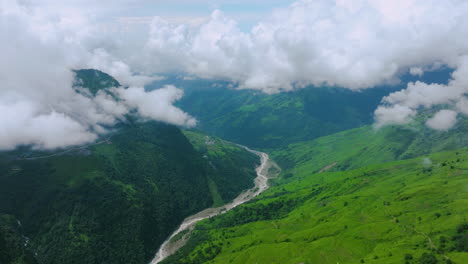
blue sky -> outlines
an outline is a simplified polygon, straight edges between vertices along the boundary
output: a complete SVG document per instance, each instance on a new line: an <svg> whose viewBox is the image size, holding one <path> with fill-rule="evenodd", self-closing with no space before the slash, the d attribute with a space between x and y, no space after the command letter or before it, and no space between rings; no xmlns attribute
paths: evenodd
<svg viewBox="0 0 468 264"><path fill-rule="evenodd" d="M183 17L191 18L198 17L208 17L214 10L219 9L228 16L236 20L243 31L249 31L251 27L264 18L271 14L274 9L287 7L295 1L289 0L254 0L248 1L242 0L234 1L230 0L212 1L207 1L203 0L197 1L186 0L160 1L139 1L133 4L129 4L123 9L114 14L120 17L146 17L159 16L167 18L174 17L180 18Z"/></svg>

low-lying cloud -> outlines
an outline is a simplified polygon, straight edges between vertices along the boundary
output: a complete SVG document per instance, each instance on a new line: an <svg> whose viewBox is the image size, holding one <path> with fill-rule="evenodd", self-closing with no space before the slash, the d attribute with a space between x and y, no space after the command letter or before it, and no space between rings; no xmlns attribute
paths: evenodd
<svg viewBox="0 0 468 264"><path fill-rule="evenodd" d="M451 128L455 125L457 116L457 112L450 110L442 110L438 112L433 116L433 117L427 120L426 124L427 126L436 130L445 131Z"/></svg>
<svg viewBox="0 0 468 264"><path fill-rule="evenodd" d="M61 17L39 7L21 5L13 1L5 1L0 5L0 35L3 39L0 43L0 111L0 150L12 149L19 145L32 145L37 148L52 149L94 141L101 134L106 132L108 127L123 119L126 114L132 111L137 111L141 117L181 125L194 126L194 119L174 106L173 102L181 97L182 91L174 87L167 87L146 93L141 86L154 79L143 76L135 76L124 62L116 59L104 50L95 48L90 43L95 42L95 31L85 17ZM114 88L115 92L121 95L121 100L117 101L113 97L101 92L95 97L84 96L73 89L74 74L71 69L96 68L110 73L129 88Z"/></svg>
<svg viewBox="0 0 468 264"><path fill-rule="evenodd" d="M268 93L290 90L310 84L339 86L355 90L370 88L383 84L399 82L398 76L406 72L416 76L422 76L424 72L445 65L455 69L454 80L448 85L428 84L420 82L410 83L404 91L395 93L385 98L381 107L375 111L376 126L409 123L417 113L418 107L430 107L441 104L457 104L465 110L464 87L460 76L468 50L468 42L465 37L468 33L468 2L460 0L437 1L433 0L359 0L355 1L301 0L286 8L274 12L269 19L259 23L248 33L242 32L234 20L227 17L220 11L214 11L209 20L199 26L173 25L157 17L152 21L150 35L144 51L152 61L146 64L159 71L181 70L200 77L227 79L237 83L240 88L258 89Z"/></svg>
<svg viewBox="0 0 468 264"><path fill-rule="evenodd" d="M465 95L468 93L468 56L461 56L455 66L456 70L453 72L451 80L446 85L440 84L429 84L421 82L412 82L408 84L406 89L392 93L382 99L383 105L378 108L375 112L375 117L377 126L389 124L405 124L410 122L420 108L430 108L441 105L450 108L438 112L426 122L426 125L431 128L444 131L448 130L456 124L457 118L457 113L468 115L468 102ZM393 122L396 118L398 122Z"/></svg>
<svg viewBox="0 0 468 264"><path fill-rule="evenodd" d="M223 15L222 11L214 11L209 20L200 26L195 27L188 25L172 25L158 17L152 21L150 34L145 52L154 62L152 69L167 70L183 70L189 73L208 78L223 78L238 82L241 87L261 90L268 93L283 90L290 90L297 86L308 84L321 85L335 85L356 90L373 87L388 82L394 82L398 73L412 69L413 74L422 75L422 67L437 62L454 66L460 54L467 53L468 49L464 37L468 32L468 2L456 0L441 1L429 0L401 0L395 1L373 0L341 1L317 0L304 0L296 2L287 8L277 11L267 20L259 23L248 33L241 32L235 21Z"/></svg>
<svg viewBox="0 0 468 264"><path fill-rule="evenodd" d="M63 4L58 4L60 11L48 7L59 1L45 0L33 5L26 1L3 1L0 5L0 54L0 108L4 114L0 117L0 149L10 149L18 145L29 144L44 148L53 148L93 141L111 125L124 117L129 111L136 112L143 118L190 126L197 121L172 104L182 96L182 91L170 85L148 93L141 87L156 78L157 74L175 71L198 77L230 80L240 88L261 90L266 93L286 91L310 85L333 85L355 90L365 89L388 83L396 83L400 74L408 72L415 76L421 76L438 65L444 65L454 69L451 81L447 85L419 82L409 83L404 90L390 94L382 100L382 104L375 112L376 126L410 123L420 109L442 105L449 110L438 112L425 123L433 129L446 130L454 126L458 115L468 113L468 101L465 97L468 85L468 40L468 2L461 0L397 0L393 1L381 0L300 0L285 8L275 10L270 17L260 22L249 32L243 32L235 21L216 9L208 19L199 23L173 24L159 17L153 18L146 36L135 38L121 38L120 32L105 32L93 18L113 7L109 0L95 6L92 16L79 7L69 8ZM117 101L103 93L91 98L75 93L72 85L74 76L70 69L95 68L107 72L129 88L114 88L123 100ZM94 4L89 0L85 6ZM133 1L122 1L130 5Z"/></svg>

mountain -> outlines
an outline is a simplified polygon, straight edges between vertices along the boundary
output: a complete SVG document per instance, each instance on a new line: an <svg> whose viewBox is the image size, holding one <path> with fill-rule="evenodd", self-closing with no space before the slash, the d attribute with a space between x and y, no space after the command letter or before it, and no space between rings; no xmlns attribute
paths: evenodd
<svg viewBox="0 0 468 264"><path fill-rule="evenodd" d="M147 263L161 244L186 217L206 208L226 204L244 190L252 187L259 158L241 147L222 138L265 149L282 168L281 176L270 181L271 188L260 196L222 215L205 220L199 224L184 247L163 263L414 263L464 263L468 261L468 232L467 213L468 119L460 118L455 128L445 132L437 132L427 128L423 121L437 109L427 110L408 125L376 129L370 125L374 108L379 104L381 97L396 88L384 88L355 92L339 88L307 88L287 93L268 95L246 90L219 89L229 86L227 82L169 78L146 88L152 89L167 82L184 88L186 96L178 105L200 120L199 130L184 130L164 123L139 121L129 115L110 132L92 144L51 151L39 151L26 146L7 152L0 152L0 263L42 264L67 263ZM76 71L75 92L91 97L101 90L113 96L111 88L121 85L107 73L90 69Z"/></svg>
<svg viewBox="0 0 468 264"><path fill-rule="evenodd" d="M371 123L373 118L372 113L379 103L382 96L387 94L388 90L370 90L356 93L345 89L333 88L309 88L287 93L268 95L250 91L239 91L214 87L210 89L194 89L186 88L186 94L181 100L179 104L181 108L199 119L199 130L236 142L256 148L274 148L292 143L311 139Z"/></svg>
<svg viewBox="0 0 468 264"><path fill-rule="evenodd" d="M234 196L252 185L256 174L254 169L259 160L257 156L231 143L196 133L190 133L193 145L178 127L156 122L140 122L132 120L118 125L118 130L101 138L93 144L52 151L41 151L23 147L13 151L0 153L0 248L0 263L81 263L146 263L151 259L160 245L185 217L206 208L230 201ZM99 76L100 72L91 73L86 69L85 76ZM102 84L99 80L93 79L93 83ZM206 141L197 141L196 137L206 139ZM107 89L106 85L97 89ZM115 85L114 81L106 82Z"/></svg>
<svg viewBox="0 0 468 264"><path fill-rule="evenodd" d="M284 170L302 165L308 166L310 172L316 172L325 166L336 163L332 170L342 170L358 168L365 165L412 158L427 154L464 147L468 147L468 118L460 118L456 126L448 131L438 131L428 128L424 125L424 115L431 115L426 112L413 122L404 126L392 126L376 129L370 125L345 131L308 141L295 143L272 151L272 156Z"/></svg>
<svg viewBox="0 0 468 264"><path fill-rule="evenodd" d="M219 206L232 200L243 190L249 189L254 186L253 180L257 174L252 170L253 165L256 161L256 157L247 152L239 146L216 137L208 136L202 133L194 131L185 131L182 133L187 137L194 147L208 162L213 171L210 171L208 182L214 202L213 206Z"/></svg>
<svg viewBox="0 0 468 264"><path fill-rule="evenodd" d="M75 79L73 85L77 92L81 92L80 87L90 92L92 96L95 96L99 90L108 91L109 88L114 87L121 87L120 83L108 74L98 70L92 69L82 69L78 70L74 70L75 75Z"/></svg>
<svg viewBox="0 0 468 264"><path fill-rule="evenodd" d="M310 140L338 132L371 124L373 123L373 113L381 101L382 97L390 93L404 88L407 82L416 81L446 83L452 73L452 69L442 68L421 76L414 76L407 74L400 76L402 81L398 84L384 86L358 91L335 87L318 87L310 86L294 91L268 95L259 91L245 90L237 90L235 84L224 81L182 77L175 75L171 75L148 86L149 90L168 84L172 84L185 90L185 96L177 103L180 108L194 116L199 120L198 129L207 133L229 140L255 148L266 149L275 149L292 143Z"/></svg>
<svg viewBox="0 0 468 264"><path fill-rule="evenodd" d="M449 131L435 131L426 127L423 121L437 109L423 112L416 120L405 126L392 126L376 129L371 126L365 126L302 142L298 142L271 151L271 155L283 169L281 177L271 181L272 187L258 198L227 213L199 224L184 248L163 263L362 263L466 263L468 259L468 193L467 189L468 163L468 118L459 118L457 125Z"/></svg>
<svg viewBox="0 0 468 264"><path fill-rule="evenodd" d="M406 160L372 164L342 171L328 172L329 166L318 172L314 170L304 156L301 164L294 165L282 175L294 174L266 192L259 198L213 219L206 220L199 224L185 247L162 263L292 263L416 263L467 263L468 259L468 194L467 189L468 148L441 152Z"/></svg>
<svg viewBox="0 0 468 264"><path fill-rule="evenodd" d="M28 242L27 238L23 237L20 230L20 226L16 219L10 215L6 215L0 214L0 263L16 263L33 264L37 264L34 255L26 246Z"/></svg>

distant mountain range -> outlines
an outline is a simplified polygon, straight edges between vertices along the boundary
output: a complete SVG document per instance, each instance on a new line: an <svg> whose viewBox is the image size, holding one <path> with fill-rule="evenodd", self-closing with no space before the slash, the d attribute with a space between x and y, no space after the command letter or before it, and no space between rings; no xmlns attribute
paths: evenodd
<svg viewBox="0 0 468 264"><path fill-rule="evenodd" d="M408 74L401 76L401 84L389 85L355 92L348 89L333 87L307 87L290 92L268 95L258 91L246 90L235 90L235 85L225 81L216 81L169 76L150 85L147 89L153 89L166 84L173 84L185 90L185 95L177 104L180 108L194 116L199 120L198 129L211 134L242 144L257 148L268 149L274 149L296 142L308 140L373 123L373 115L374 111L380 103L382 98L392 92L402 89L407 82L419 80L430 83L446 83L452 71L451 69L443 68L417 77Z"/></svg>

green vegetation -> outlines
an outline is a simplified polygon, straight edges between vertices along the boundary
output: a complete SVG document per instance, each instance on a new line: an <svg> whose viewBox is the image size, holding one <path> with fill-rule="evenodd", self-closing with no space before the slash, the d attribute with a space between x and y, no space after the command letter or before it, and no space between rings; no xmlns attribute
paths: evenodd
<svg viewBox="0 0 468 264"><path fill-rule="evenodd" d="M163 263L304 263L403 263L407 264L468 263L468 148L468 120L463 119L450 132L436 132L425 127L423 123L425 112L410 125L375 129L368 125L372 120L372 112L389 89L374 89L357 93L337 88L314 88L273 95L266 95L251 91L237 91L215 87L227 83L196 80L189 84L169 81L185 89L186 95L179 105L200 120L200 129L246 145L268 149L272 157L283 169L280 177L271 181L272 189L227 213L201 222L184 247ZM208 207L221 205L232 200L243 190L252 187L258 157L233 143L195 131L180 131L177 127L155 122L140 123L130 115L115 127L116 132L91 145L55 151L37 151L25 146L13 151L0 153L0 263L36 264L75 263L85 264L118 263L147 263L159 246L185 217ZM109 88L121 85L110 76L97 70L77 70L75 89L86 96L94 96L101 90L113 96ZM178 240L188 233L183 232L172 239Z"/></svg>
<svg viewBox="0 0 468 264"><path fill-rule="evenodd" d="M83 92L78 88L83 88L88 90L92 96L95 96L99 90L103 90L108 93L109 93L108 89L112 87L117 87L121 86L120 83L111 76L101 71L93 69L81 69L74 71L75 75L75 80L73 85L78 93Z"/></svg>
<svg viewBox="0 0 468 264"><path fill-rule="evenodd" d="M199 225L186 246L163 263L362 263L464 263L468 262L466 217L468 213L468 149L453 150L407 160L366 166L352 170L313 174L305 162L292 169L296 173L290 182L272 188L255 201L243 205L221 216L204 221Z"/></svg>
<svg viewBox="0 0 468 264"><path fill-rule="evenodd" d="M256 176L256 172L252 169L259 159L258 156L232 143L227 142L216 137L209 136L195 131L184 131L184 133L198 152L207 160L214 173L208 175L209 179L209 184L212 195L215 202L213 206L219 206L232 200L242 191L250 188L254 186L253 180Z"/></svg>
<svg viewBox="0 0 468 264"><path fill-rule="evenodd" d="M317 172L325 166L336 163L330 170L339 170L354 169L366 165L416 157L426 154L468 146L468 120L464 119L459 121L456 127L448 132L437 132L426 127L418 121L406 126L398 126L375 129L371 126L365 126L323 137L314 140L292 144L280 149L272 151L272 155L276 162L284 169L290 169L291 176L295 174L294 167L300 166L307 169L311 173Z"/></svg>
<svg viewBox="0 0 468 264"><path fill-rule="evenodd" d="M0 214L0 263L34 264L38 263L34 259L33 253L26 248L26 245L29 243L28 238L21 236L21 227L20 223L16 221L14 217L10 215L4 215Z"/></svg>
<svg viewBox="0 0 468 264"><path fill-rule="evenodd" d="M18 152L2 153L0 160L0 212L9 214L11 219L20 220L23 224L19 234L30 238L30 244L20 250L36 252L35 260L40 263L143 263L150 260L158 247L185 217L215 204L223 203L250 186L255 175L254 170L258 157L232 144L216 139L213 145L208 146L208 159L195 149L177 127L158 123L150 122L123 125L119 132L98 144L76 149L54 156L47 157L53 153L24 151L26 159ZM17 240L9 239L8 246L14 248L13 252L18 258L26 254L16 248ZM193 139L204 135L188 132Z"/></svg>
<svg viewBox="0 0 468 264"><path fill-rule="evenodd" d="M171 80L171 82L185 90L185 95L178 104L182 109L200 119L199 128L203 131L242 144L255 148L276 148L300 141L308 140L371 123L373 119L373 112L383 96L389 93L392 89L371 89L360 92L353 92L346 89L323 87L324 88L310 87L291 92L269 95L254 91L246 90L234 90L218 86L228 86L227 82L212 82L201 80L189 81Z"/></svg>

